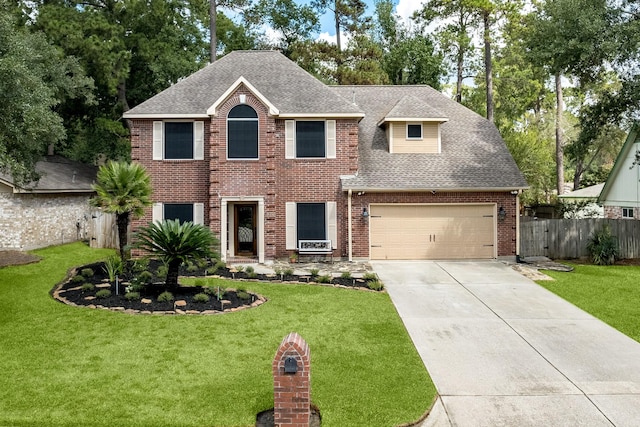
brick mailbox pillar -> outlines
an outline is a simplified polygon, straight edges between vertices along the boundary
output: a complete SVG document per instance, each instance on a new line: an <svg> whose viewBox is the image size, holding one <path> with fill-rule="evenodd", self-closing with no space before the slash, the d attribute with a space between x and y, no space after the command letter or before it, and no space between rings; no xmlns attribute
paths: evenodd
<svg viewBox="0 0 640 427"><path fill-rule="evenodd" d="M274 381L274 427L308 427L310 422L310 353L309 346L303 338L297 333L293 332L284 338L276 353L272 366Z"/></svg>

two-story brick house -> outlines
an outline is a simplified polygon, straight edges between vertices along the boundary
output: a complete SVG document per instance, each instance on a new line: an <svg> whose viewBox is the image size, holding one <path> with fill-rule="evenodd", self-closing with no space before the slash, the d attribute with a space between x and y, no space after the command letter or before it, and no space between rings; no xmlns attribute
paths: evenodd
<svg viewBox="0 0 640 427"><path fill-rule="evenodd" d="M262 262L297 251L301 240L329 241L334 255L346 258L397 259L477 258L515 257L517 232L517 192L527 185L493 124L427 86L327 86L275 51L233 52L125 113L124 117L131 122L132 159L146 165L152 177L155 204L135 226L164 218L178 218L206 224L220 237L222 258L252 257Z"/></svg>

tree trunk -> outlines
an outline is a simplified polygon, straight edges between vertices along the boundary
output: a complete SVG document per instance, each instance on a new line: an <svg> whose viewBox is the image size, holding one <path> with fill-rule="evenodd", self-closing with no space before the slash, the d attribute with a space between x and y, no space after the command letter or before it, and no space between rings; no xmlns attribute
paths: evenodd
<svg viewBox="0 0 640 427"><path fill-rule="evenodd" d="M490 15L489 11L484 11L483 15L484 27L484 52L485 70L486 92L486 116L489 121L494 122L493 88L492 69L491 43L490 34Z"/></svg>
<svg viewBox="0 0 640 427"><path fill-rule="evenodd" d="M173 291L178 287L179 268L181 264L181 260L173 260L169 262L167 272L167 276L165 284L168 290Z"/></svg>
<svg viewBox="0 0 640 427"><path fill-rule="evenodd" d="M458 50L456 58L457 74L456 89L456 93L455 98L456 102L461 103L462 101L462 91L464 60L465 51L461 41L458 46ZM464 14L460 13L459 19L459 23L460 29L466 29L464 21Z"/></svg>
<svg viewBox="0 0 640 427"><path fill-rule="evenodd" d="M557 190L559 196L564 193L564 177L563 154L563 137L562 120L564 108L563 103L563 96L560 71L555 74L556 101L557 105L556 112L556 162L557 184Z"/></svg>
<svg viewBox="0 0 640 427"><path fill-rule="evenodd" d="M336 0L334 4L335 27L336 29L336 42L338 54L340 56L342 51L341 46L340 25L340 20L338 0Z"/></svg>
<svg viewBox="0 0 640 427"><path fill-rule="evenodd" d="M121 260L124 261L127 259L126 254L126 247L128 243L128 233L129 217L129 213L116 214L116 221L118 230L119 244L119 251Z"/></svg>
<svg viewBox="0 0 640 427"><path fill-rule="evenodd" d="M210 0L210 8L209 12L210 16L210 61L211 63L215 62L216 58L217 48L217 38L216 34L217 28L217 0Z"/></svg>

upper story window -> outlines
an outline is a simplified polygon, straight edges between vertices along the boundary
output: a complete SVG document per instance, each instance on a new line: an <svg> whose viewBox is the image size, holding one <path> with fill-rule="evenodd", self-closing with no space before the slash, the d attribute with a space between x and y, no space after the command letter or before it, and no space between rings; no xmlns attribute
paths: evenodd
<svg viewBox="0 0 640 427"><path fill-rule="evenodd" d="M421 123L415 124L411 123L407 124L406 134L406 138L408 139L417 140L421 140L423 137L423 127Z"/></svg>
<svg viewBox="0 0 640 427"><path fill-rule="evenodd" d="M634 208L627 208L623 207L622 210L622 218L628 218L633 219L634 217Z"/></svg>
<svg viewBox="0 0 640 427"><path fill-rule="evenodd" d="M285 157L289 159L296 158L325 158L329 159L336 158L336 120L287 120L285 123Z"/></svg>
<svg viewBox="0 0 640 427"><path fill-rule="evenodd" d="M242 104L231 109L227 117L227 157L230 159L258 159L258 115L252 107Z"/></svg>
<svg viewBox="0 0 640 427"><path fill-rule="evenodd" d="M202 160L204 157L204 121L155 121L153 124L153 160Z"/></svg>

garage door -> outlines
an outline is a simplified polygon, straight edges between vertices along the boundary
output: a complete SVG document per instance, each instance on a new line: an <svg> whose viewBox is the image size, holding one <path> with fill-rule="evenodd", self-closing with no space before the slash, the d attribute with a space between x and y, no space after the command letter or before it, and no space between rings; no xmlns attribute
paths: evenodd
<svg viewBox="0 0 640 427"><path fill-rule="evenodd" d="M408 260L429 259L471 259L494 258L496 241L494 217L495 205L491 204L474 205L470 204L440 205L370 205L370 258L376 260L390 259L395 260L404 259Z"/></svg>

